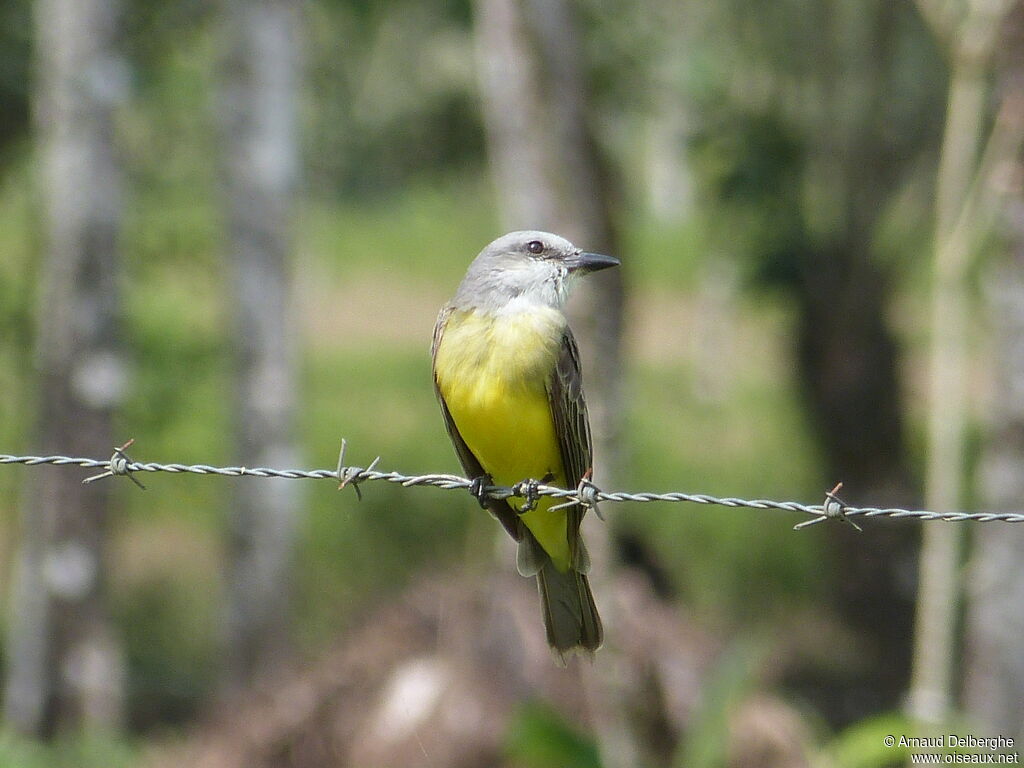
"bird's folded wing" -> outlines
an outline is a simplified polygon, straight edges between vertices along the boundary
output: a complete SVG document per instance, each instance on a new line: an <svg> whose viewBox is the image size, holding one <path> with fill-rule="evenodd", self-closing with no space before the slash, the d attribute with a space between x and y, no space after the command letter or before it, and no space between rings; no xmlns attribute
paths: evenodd
<svg viewBox="0 0 1024 768"><path fill-rule="evenodd" d="M572 488L578 485L587 471L592 468L592 444L586 404L583 392L578 349L570 328L565 328L555 369L547 384L547 392L556 434L559 440L562 460L568 487ZM580 504L567 508L570 555L576 569L585 573L589 568L589 558L577 533L586 509Z"/></svg>

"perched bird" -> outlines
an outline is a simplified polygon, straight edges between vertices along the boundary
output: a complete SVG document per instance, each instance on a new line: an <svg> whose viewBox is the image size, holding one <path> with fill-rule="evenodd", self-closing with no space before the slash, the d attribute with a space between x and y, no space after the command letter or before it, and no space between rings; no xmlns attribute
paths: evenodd
<svg viewBox="0 0 1024 768"><path fill-rule="evenodd" d="M562 310L574 277L620 264L614 257L584 252L560 236L540 231L516 231L492 241L472 262L453 299L441 310L434 331L432 351L434 384L449 435L467 476L473 478L478 498L518 543L517 568L522 575L537 577L547 638L560 664L573 652L593 652L603 644L602 625L587 578L590 561L579 531L585 508L579 504L552 511L560 500L542 496L531 510L521 496L502 500L486 499L481 490L491 482L509 487L528 479L574 489L592 469L592 445L576 343Z"/></svg>

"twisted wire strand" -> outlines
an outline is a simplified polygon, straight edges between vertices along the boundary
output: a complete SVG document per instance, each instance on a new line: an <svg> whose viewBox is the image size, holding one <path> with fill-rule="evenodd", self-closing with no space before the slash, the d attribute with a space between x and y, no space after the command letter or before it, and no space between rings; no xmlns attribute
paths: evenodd
<svg viewBox="0 0 1024 768"><path fill-rule="evenodd" d="M564 500L564 505L581 504L591 508L598 502L685 503L765 510L771 509L806 514L811 518L793 527L798 529L830 519L852 523L854 517L909 519L924 521L1024 523L1024 512L940 512L897 508L855 507L844 504L835 494L838 487L827 493L824 504L810 505L792 501L778 501L766 499L748 499L679 492L604 492L586 480L574 489L563 489L527 480L510 487L489 485L481 490L482 495L498 500L511 497L526 498L526 505L535 504L538 497L549 496ZM375 469L379 457L366 468L344 465L345 440L337 468L308 470L259 467L218 467L205 464L156 463L132 461L123 453L130 441L105 460L60 455L40 456L21 456L0 454L0 465L51 466L74 466L104 470L101 474L86 478L83 483L111 476L125 475L141 486L131 473L152 472L183 473L232 477L332 480L339 482L339 488L351 485L359 492L358 484L370 481L383 481L408 487L430 486L446 490L473 490L474 481L458 475L436 473L413 475Z"/></svg>

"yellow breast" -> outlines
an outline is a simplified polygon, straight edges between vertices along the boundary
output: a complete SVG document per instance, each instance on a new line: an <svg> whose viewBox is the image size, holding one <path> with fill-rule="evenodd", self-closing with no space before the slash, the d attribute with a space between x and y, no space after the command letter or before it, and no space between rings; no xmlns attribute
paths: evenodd
<svg viewBox="0 0 1024 768"><path fill-rule="evenodd" d="M434 368L437 384L463 440L483 467L499 485L510 485L527 478L541 479L550 474L553 484L564 486L565 477L545 385L554 369L565 325L564 316L555 309L533 308L527 311L504 315L489 315L456 309L450 316L435 355ZM545 498L536 510L522 518L559 566L569 561L564 514L546 512L553 502Z"/></svg>

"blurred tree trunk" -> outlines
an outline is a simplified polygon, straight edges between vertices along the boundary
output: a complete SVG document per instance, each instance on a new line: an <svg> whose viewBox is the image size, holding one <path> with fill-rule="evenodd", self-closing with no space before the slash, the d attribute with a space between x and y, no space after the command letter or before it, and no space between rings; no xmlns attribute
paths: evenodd
<svg viewBox="0 0 1024 768"><path fill-rule="evenodd" d="M124 65L116 51L118 3L113 0L38 0L35 6L37 78L33 96L47 252L38 326L37 363L39 371L37 440L39 452L89 456L108 452L112 447L111 415L122 399L126 376L117 332L119 255L117 243L121 216L120 175L113 145L115 111L125 92ZM105 605L105 567L109 496L116 484L110 480L82 486L81 477L69 472L33 472L27 479L23 510L23 540L17 559L6 660L5 715L10 725L26 733L49 736L60 730L116 727L120 723L124 676L120 648Z"/></svg>
<svg viewBox="0 0 1024 768"><path fill-rule="evenodd" d="M655 220L662 225L678 225L692 217L694 196L692 172L689 167L686 152L688 132L692 130L681 94L685 87L681 84L670 89L661 87L656 91L652 113L647 122L645 134L644 170L646 181L647 206Z"/></svg>
<svg viewBox="0 0 1024 768"><path fill-rule="evenodd" d="M827 0L802 5L724 3L735 33L725 39L737 61L723 90L730 113L720 125L710 116L704 141L731 161L720 174L715 195L741 217L730 219L719 236L734 251L737 238L726 231L754 211L768 219L757 227L752 241L738 244L758 257L765 284L784 286L795 309L797 377L828 477L845 483L844 495L852 502L902 506L915 503L916 486L906 442L897 340L889 322L891 266L879 251L886 215L907 187L923 149L931 144L932 53L914 8L888 1ZM895 706L906 690L913 611L913 576L917 546L915 525L874 526L862 536L849 526L837 527L828 534L830 569L827 603L859 640L858 664L796 670L794 680L835 724L849 724L876 710ZM908 70L922 73L909 100L901 86ZM738 130L741 143L721 131Z"/></svg>
<svg viewBox="0 0 1024 768"><path fill-rule="evenodd" d="M810 148L807 163L818 188L834 196L840 211L828 235L806 238L797 257L793 286L798 310L796 349L800 384L823 455L828 482L843 481L849 500L886 506L912 504L916 485L909 463L899 377L899 349L887 317L892 282L874 253L880 214L903 182L912 152L898 144L894 133L881 128L876 116L887 113L888 83L892 80L902 9L885 0L858 6L857 23L847 23L843 3L823 3L820 22L831 35L826 45L816 46L815 70L808 73L825 106L807 140ZM833 562L829 602L865 643L862 669L841 671L842 684L828 678L817 685L824 709L836 723L848 723L878 709L893 706L905 690L913 596L906 574L914 569L915 541L911 525L873 526L866 538L847 525L829 532L829 555Z"/></svg>
<svg viewBox="0 0 1024 768"><path fill-rule="evenodd" d="M1024 739L1024 612L1024 571L1019 567L1024 557L1024 526L995 524L980 526L976 529L968 585L967 628L967 649L965 671L965 704L972 721L984 726L985 731ZM1014 213L1015 244L1009 256L993 269L986 282L989 312L995 334L996 386L991 415L992 425L980 466L980 486L986 509L1020 511L1024 497L1024 476L1019 469L1024 465L1024 398L1020 389L1024 374L1024 216L1019 209Z"/></svg>
<svg viewBox="0 0 1024 768"><path fill-rule="evenodd" d="M1024 573L1018 565L1024 560L1024 528L1017 525L980 526L975 532L967 586L965 690L965 706L970 717L988 732L1024 739L1024 612ZM1019 180L1024 177L1024 164L1019 150L1005 163L1017 180L1006 218L1007 254L992 264L984 281L989 321L993 331L994 389L987 434L979 465L979 488L986 509L1020 511L1024 497L1024 421L1024 207ZM1008 16L998 48L997 69L1002 100L1008 106L1018 140L1024 129L1024 2L1017 0Z"/></svg>
<svg viewBox="0 0 1024 768"><path fill-rule="evenodd" d="M898 372L898 348L885 316L890 294L888 277L868 258L871 230L861 230L827 250L817 251L800 280L796 346L800 383L824 457L827 482L843 481L849 502L884 506L911 505L915 484L908 463ZM844 677L841 685L826 679L818 690L825 712L838 723L848 723L880 708L892 706L904 691L910 658L909 639L913 601L906 574L913 569L915 544L910 525L873 526L867 539L848 525L829 531L828 548L831 563L828 602L865 641L862 667L856 670L833 669Z"/></svg>
<svg viewBox="0 0 1024 768"><path fill-rule="evenodd" d="M294 437L298 347L290 274L291 217L298 162L296 101L299 82L298 27L301 5L289 0L223 0L223 24L227 53L222 70L218 104L224 160L223 185L226 197L236 350L235 428L240 460L246 466L295 466L297 455ZM300 498L297 484L273 479L257 483L241 481L237 483L231 515L228 586L226 687L229 693L248 683L277 659L288 641L291 568Z"/></svg>
<svg viewBox="0 0 1024 768"><path fill-rule="evenodd" d="M540 229L559 233L585 249L618 255L618 242L610 216L611 183L592 135L581 34L572 4L562 0L478 0L476 26L481 91L489 155L503 224L506 229ZM624 297L623 269L604 271L581 281L570 309L583 358L585 384L595 444L595 475L604 486L614 486L621 457L622 401L621 344Z"/></svg>
<svg viewBox="0 0 1024 768"><path fill-rule="evenodd" d="M619 255L618 242L610 216L611 183L592 134L582 36L574 5L566 0L476 0L476 32L482 103L491 167L505 230L536 229L557 232L587 250ZM581 282L570 305L571 324L579 343L594 446L595 481L604 488L615 487L621 476L623 419L622 330L624 307L624 281L622 268L598 273ZM597 597L609 635L599 671L584 671L584 683L603 765L613 768L638 764L639 750L621 707L624 667L616 652L613 606ZM591 577L597 594L610 595L611 562L607 529L586 516L586 536L594 564Z"/></svg>
<svg viewBox="0 0 1024 768"><path fill-rule="evenodd" d="M963 502L963 478L966 462L968 331L968 271L975 244L973 237L978 228L974 222L965 223L971 187L984 182L979 172L989 92L990 61L1000 24L1008 4L1005 0L964 2L956 16L943 16L951 6L931 0L919 0L919 5L945 46L950 60L949 98L936 189L929 386L930 390L925 505L936 511L956 510ZM961 528L928 524L923 528L915 634L914 664L907 706L912 715L925 722L939 724L950 714L954 694L952 683L960 589Z"/></svg>

